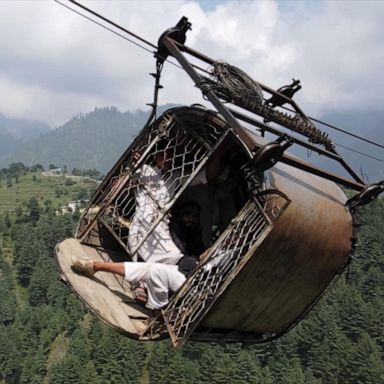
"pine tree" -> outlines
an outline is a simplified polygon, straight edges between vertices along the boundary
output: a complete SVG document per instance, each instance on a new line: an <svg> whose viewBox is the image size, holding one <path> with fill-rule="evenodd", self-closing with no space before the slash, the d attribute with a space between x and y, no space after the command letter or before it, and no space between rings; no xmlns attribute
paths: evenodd
<svg viewBox="0 0 384 384"><path fill-rule="evenodd" d="M361 336L355 349L351 357L349 368L350 368L348 372L346 372L346 382L349 383L376 384L384 382L384 369L383 354L379 347L375 343L365 331Z"/></svg>
<svg viewBox="0 0 384 384"><path fill-rule="evenodd" d="M33 197L28 201L27 206L27 221L33 224L36 224L40 218L41 208L40 208L38 200L34 197Z"/></svg>
<svg viewBox="0 0 384 384"><path fill-rule="evenodd" d="M20 384L38 384L42 383L46 372L45 365L46 367L46 357L43 352L41 346L36 350L31 350L29 354L23 359L22 371L20 379Z"/></svg>
<svg viewBox="0 0 384 384"><path fill-rule="evenodd" d="M48 291L51 283L52 275L52 264L49 264L47 258L43 256L40 256L36 263L34 270L31 276L29 287L29 302L32 306L36 306L48 303Z"/></svg>
<svg viewBox="0 0 384 384"><path fill-rule="evenodd" d="M12 274L11 269L7 262L3 258L2 250L0 247L0 324L8 325L14 321L17 307L16 306L16 298L14 292L14 288L12 278Z"/></svg>

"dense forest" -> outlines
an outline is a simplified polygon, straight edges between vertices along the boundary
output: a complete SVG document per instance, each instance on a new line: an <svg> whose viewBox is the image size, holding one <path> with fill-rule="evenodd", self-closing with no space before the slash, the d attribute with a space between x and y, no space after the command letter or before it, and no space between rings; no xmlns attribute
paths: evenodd
<svg viewBox="0 0 384 384"><path fill-rule="evenodd" d="M174 350L168 341L154 342L139 342L129 339L106 327L93 317L64 283L60 281L53 257L55 244L72 235L78 219L76 212L59 215L53 206L31 195L28 201L18 207L17 214L0 214L0 383L192 383L323 384L380 384L384 382L384 329L382 319L384 311L384 199L379 200L361 210L359 244L353 261L348 270L334 282L317 305L303 321L286 335L275 341L260 345L224 344L188 342L181 351Z"/></svg>
<svg viewBox="0 0 384 384"><path fill-rule="evenodd" d="M0 143L4 138L4 146L0 144L0 166L6 166L13 162L22 162L29 166L39 163L47 168L51 162L62 168L65 164L69 168L86 168L91 169L95 168L104 173L108 171L142 128L149 115L148 111L121 112L112 106L107 108L96 108L92 112L77 115L58 128L49 130L44 133L24 141L16 141L17 146L5 142L6 137L1 136L3 132L0 115ZM159 106L158 111L159 115L165 110L174 106L173 104ZM13 136L7 140L16 140ZM23 136L28 137L26 132Z"/></svg>

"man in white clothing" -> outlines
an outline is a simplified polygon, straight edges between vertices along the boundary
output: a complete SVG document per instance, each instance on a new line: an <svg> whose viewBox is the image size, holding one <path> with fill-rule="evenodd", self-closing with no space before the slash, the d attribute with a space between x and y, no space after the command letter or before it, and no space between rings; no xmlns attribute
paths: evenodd
<svg viewBox="0 0 384 384"><path fill-rule="evenodd" d="M171 172L173 161L173 156L171 151L167 149L155 156L156 166L145 164L135 173L137 187L135 203L136 205L135 212L132 218L129 232L128 241L130 250L133 255L133 261L137 261L139 256L143 261L176 265L183 256L183 254L173 241L169 229L169 220L167 216L163 218L149 236L145 239L160 210L165 208L166 204L169 203L173 196L177 187L176 174ZM199 173L190 185L205 184L207 181L204 171Z"/></svg>
<svg viewBox="0 0 384 384"><path fill-rule="evenodd" d="M73 262L73 268L77 271L91 277L97 272L101 271L108 272L124 276L127 281L132 284L136 284L142 282L146 284L148 293L147 306L152 309L158 309L166 305L169 300L169 293L177 291L183 285L186 280L188 275L195 269L198 263L196 259L192 257L183 257L180 261L178 265L168 265L160 263L144 262L109 262L95 261L77 258Z"/></svg>

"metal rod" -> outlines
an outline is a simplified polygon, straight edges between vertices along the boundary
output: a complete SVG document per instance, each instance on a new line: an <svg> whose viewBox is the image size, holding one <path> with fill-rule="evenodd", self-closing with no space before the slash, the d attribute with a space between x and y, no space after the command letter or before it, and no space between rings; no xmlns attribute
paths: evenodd
<svg viewBox="0 0 384 384"><path fill-rule="evenodd" d="M325 156L340 163L345 169L354 179L357 183L364 184L364 182L353 170L337 153L333 153L322 149L315 146L299 139L289 135L293 142L313 151ZM269 132L278 135L282 135L286 133L278 129L271 127L252 118L243 114L232 109L229 109L233 115L237 118L255 126Z"/></svg>
<svg viewBox="0 0 384 384"><path fill-rule="evenodd" d="M208 99L215 107L221 114L234 131L235 135L243 141L247 146L248 151L252 144L249 138L244 132L243 128L231 113L222 103L220 100L212 90L208 89L205 93L205 95ZM165 46L182 66L194 82L196 86L200 88L202 83L203 79L194 69L178 48L175 41L165 36L164 41Z"/></svg>
<svg viewBox="0 0 384 384"><path fill-rule="evenodd" d="M329 172L324 171L305 162L303 162L291 156L284 154L281 160L281 162L294 166L300 169L351 188L360 191L366 186L361 180L355 182ZM225 107L221 101L212 90L208 89L205 94L208 99L216 108L241 139L247 146L249 151L255 148L255 143L251 141L249 137L245 134L244 129L239 123L229 109ZM203 78L196 72L188 61L180 51L179 47L183 47L183 50L189 53L197 54L199 58L207 60L212 63L213 60L192 50L188 49L169 38L165 36L164 40L164 44L170 52L182 66L195 83L197 87L200 87ZM256 148L262 146L256 144Z"/></svg>
<svg viewBox="0 0 384 384"><path fill-rule="evenodd" d="M297 168L326 179L340 184L353 189L359 191L363 190L366 186L364 183L360 183L349 180L335 174L325 171L310 164L302 161L292 156L288 155L283 155L281 162L286 164L291 165Z"/></svg>
<svg viewBox="0 0 384 384"><path fill-rule="evenodd" d="M278 129L265 124L252 118L230 108L229 107L229 111L237 118L255 126L265 131L267 131L276 135L279 136L286 134L286 133ZM293 142L304 147L320 154L331 158L331 159L339 161L341 158L339 155L317 147L309 143L295 137L288 135Z"/></svg>

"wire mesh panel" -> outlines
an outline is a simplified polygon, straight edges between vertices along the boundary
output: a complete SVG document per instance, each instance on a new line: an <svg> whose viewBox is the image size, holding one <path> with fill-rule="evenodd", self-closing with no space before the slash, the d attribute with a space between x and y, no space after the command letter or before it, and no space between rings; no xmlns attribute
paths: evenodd
<svg viewBox="0 0 384 384"><path fill-rule="evenodd" d="M169 123L165 118L160 124L146 129L139 135L131 146L109 173L92 198L87 208L82 216L78 227L77 234L77 238L84 238L93 226L101 212L109 206L111 199L115 196L125 183L131 176L133 171L132 164L134 164L134 153L133 149L135 148L137 153L146 154L156 142L157 138L162 131L166 131Z"/></svg>
<svg viewBox="0 0 384 384"><path fill-rule="evenodd" d="M163 316L169 333L174 346L181 347L216 300L230 283L273 227L273 221L277 219L289 203L280 193L270 192L269 194L264 193L261 199L254 198L248 201L244 207L211 249L205 261L201 266L174 297L167 307L163 311ZM267 201L273 201L274 209L270 216L266 214L262 206Z"/></svg>
<svg viewBox="0 0 384 384"><path fill-rule="evenodd" d="M222 129L208 121L191 124L184 123L176 114L170 113L164 115L146 131L142 132L120 163L109 176L107 181L98 192L83 216L78 231L78 237L84 240L96 223L101 223L134 259L138 251L142 258L149 251L148 247L161 250L161 246L164 236L169 236L167 213L177 199L188 185L205 181L204 167L209 157L221 143L228 133L228 129Z"/></svg>

